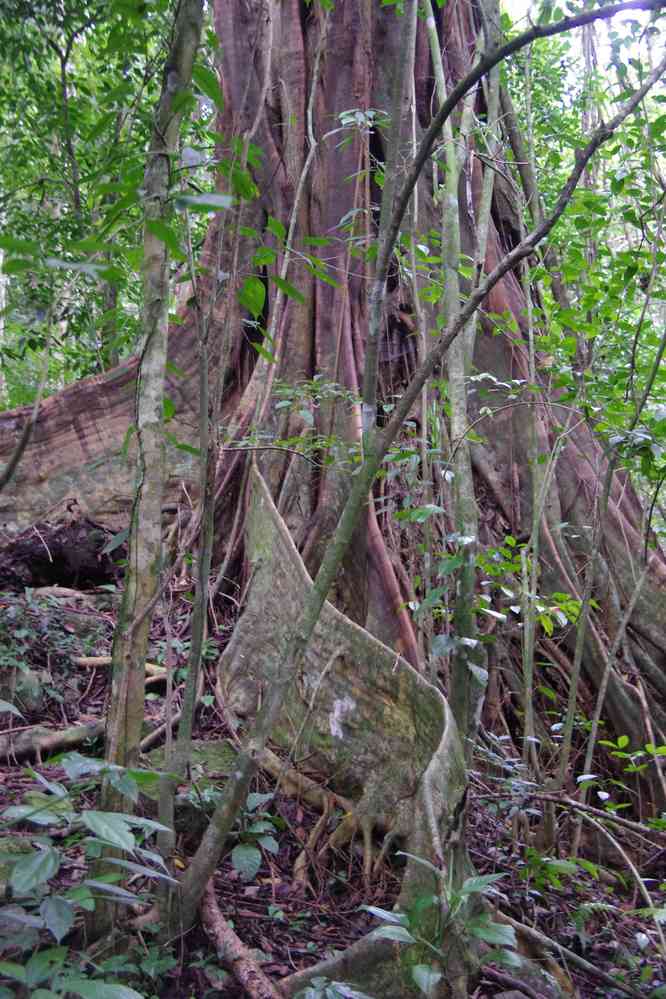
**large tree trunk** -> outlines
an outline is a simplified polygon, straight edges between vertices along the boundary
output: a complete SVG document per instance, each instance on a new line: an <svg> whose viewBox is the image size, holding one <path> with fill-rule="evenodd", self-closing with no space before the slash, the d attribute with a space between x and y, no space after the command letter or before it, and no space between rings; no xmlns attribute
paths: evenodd
<svg viewBox="0 0 666 999"><path fill-rule="evenodd" d="M349 247L349 213L356 211L356 236L373 227L373 208L381 194L368 177L369 157L384 158L383 134L378 129L337 132L341 111L389 108L391 75L402 36L394 15L371 3L342 3L332 12L313 100L313 132L319 143L297 212L296 247L307 251L305 235L330 240L320 253L337 288L316 278L302 261L292 265L288 278L304 295L305 305L288 299L274 319L276 366L256 355L234 295L220 297L214 316L216 328L233 330L229 364L223 374L225 419L241 438L250 427L287 436L304 430L303 418L275 410L270 392L277 380L293 385L313 377L357 391L363 361L368 267ZM253 171L260 195L244 208L243 222L262 233L269 215L288 225L307 152L307 112L314 62L326 18L320 9L291 0L275 8L271 52L264 51L258 4L220 3L215 7L216 29L223 42L222 82L227 102L220 130L224 135L243 135L255 118L267 70L271 76L255 141L264 153L261 167ZM131 360L108 374L79 382L43 404L33 437L10 489L0 499L4 521L17 525L56 515L72 497L89 516L111 526L124 526L131 506L134 456L126 438L133 416L136 363ZM587 426L580 426L561 453L542 528L542 592L580 593L593 499L606 463ZM419 655L403 602L410 597L397 551L390 550L372 512L337 583L336 602L359 622L369 621L380 637L401 647L416 666ZM483 541L497 541L504 530L520 537L530 530L531 500L526 409L508 407L477 428L486 440L471 449L482 495L496 508ZM592 685L598 682L617 611L630 596L638 573L632 560L640 546L642 508L627 478L614 476L595 593L599 605L587 642L585 667ZM311 572L315 571L348 489L349 473L337 464L315 471L298 457L273 455L262 464L274 495ZM651 555L651 571L630 623L628 645L660 698L666 692L661 624L664 619L666 562L658 551ZM382 347L381 383L387 396L401 389L414 365L418 349L409 318L411 292L395 279ZM178 439L196 443L196 336L193 319L184 309L185 322L174 329L169 356L182 375L169 375L167 393L177 405ZM473 363L501 380L528 377L527 351L521 335L479 335ZM467 69L475 31L470 7L462 2L446 6L440 26L448 79L454 81ZM645 742L639 706L630 682L612 674L606 709L615 729ZM313 411L317 430L352 444L358 440L358 421L350 407L325 401ZM244 457L224 454L220 464L219 537L230 531ZM434 81L423 23L418 24L415 75L418 124L429 122ZM522 330L525 300L518 278L510 272L493 290L485 307L496 314L509 310ZM531 409L540 453L548 453L562 417L550 400ZM177 500L181 482L195 479L187 452L171 447L167 501ZM502 234L491 224L486 261L488 271L507 249L512 229L498 206ZM0 459L7 455L28 411L2 414ZM420 197L422 230L434 221L426 177ZM203 259L215 258L221 219L212 220ZM251 274L252 239L242 244L242 273ZM469 213L462 211L464 251L473 247ZM481 172L478 162L471 174L472 197L478 203ZM278 290L267 280L267 313L270 318Z"/></svg>
<svg viewBox="0 0 666 999"><path fill-rule="evenodd" d="M363 365L368 311L367 292L372 266L349 239L374 235L381 192L371 178L371 160L384 161L386 135L378 128L340 129L340 113L390 108L391 78L403 37L395 12L371 0L338 2L327 16L319 5L290 0L272 6L272 45L267 51L260 2L216 0L215 27L221 42L221 79L226 105L217 129L226 137L244 136L262 111L253 141L264 153L252 170L260 195L243 206L242 224L263 235L242 239L240 272L231 274L229 293L215 298L211 336L227 364L211 368L223 383L223 425L236 443L248 446L249 431L286 438L304 433L312 420L318 434L336 437L330 465L313 464L288 451L262 451L258 457L263 477L310 575L314 575L351 485L349 447L359 446L362 424L358 407L327 390L337 384L357 398ZM3 518L15 525L52 517L73 497L89 517L115 527L126 526L132 498L134 455L124 443L133 420L136 362L128 362L108 374L79 382L43 405L32 440L10 489L0 497ZM475 427L485 440L471 446L479 499L483 510L481 544L497 544L508 532L519 538L530 533L532 510L529 420L535 420L538 452L549 454L563 420L554 397L527 408L497 397L498 414ZM423 670L423 657L405 604L412 598L410 576L415 563L403 564L405 540L387 515L370 509L341 571L330 602L385 644ZM606 468L603 453L589 428L581 422L560 454L541 525L541 591L581 595L595 495ZM619 616L633 592L641 543L641 505L626 476L613 477L594 594L597 602L585 649L584 676L592 689L598 685ZM652 689L656 724L666 728L663 628L666 612L666 559L658 549L651 554L650 572L630 622L625 654L632 656ZM498 335L482 326L473 357L476 369L500 380L529 379L524 296L518 276L511 272L495 286L484 307L490 313L513 315L518 333ZM383 403L390 404L410 377L421 349L414 332L412 294L394 271L381 346L380 383ZM171 331L170 359L182 375L169 374L167 392L177 406L176 433L181 443L197 443L196 324L184 305L182 322ZM218 562L228 558L228 571L241 572L243 525L237 509L244 502L246 451L220 451L217 498ZM469 67L475 32L472 4L458 0L437 14L449 85ZM287 277L304 299L281 298L271 277L278 273L284 246L264 229L270 216L288 228L308 154L308 109L311 102L313 136L318 144L296 211L295 254ZM612 671L605 711L616 733L630 735L633 748L649 740L632 680ZM233 292L250 273L260 275L266 286L265 326L276 332L270 347L275 364L255 352L256 335ZM419 21L415 66L417 129L426 128L432 113L433 77L424 23ZM218 242L222 272L231 271L232 227L217 217L211 223L201 260L218 268ZM473 254L474 234L468 206L479 202L482 164L475 161L459 197L463 251ZM178 501L183 480L191 496L197 476L186 451L170 448L167 505ZM499 202L489 229L485 267L488 272L511 247L512 229ZM0 415L0 461L8 455L27 411ZM423 175L419 198L419 229L439 228L431 196L432 177ZM238 674L238 655L249 647L249 616L243 633L242 624L222 665L231 680ZM317 376L321 398L285 409L275 403ZM261 601L271 597L263 574L250 575L246 604L260 620ZM259 270L250 259L262 240L277 250L277 263ZM383 510L399 503L404 480L381 483ZM443 550L453 522L449 509L433 530L432 545ZM303 255L317 252L329 281L317 277ZM565 636L558 655L560 664L573 652L574 633ZM508 634L501 648L517 647L518 636ZM417 433L425 433L418 411L412 414ZM306 237L329 241L313 249ZM439 474L433 488L446 499ZM326 35L316 75L317 50ZM230 343L220 346L225 331L231 331ZM398 697L392 682L385 697ZM470 418L479 411L472 396Z"/></svg>

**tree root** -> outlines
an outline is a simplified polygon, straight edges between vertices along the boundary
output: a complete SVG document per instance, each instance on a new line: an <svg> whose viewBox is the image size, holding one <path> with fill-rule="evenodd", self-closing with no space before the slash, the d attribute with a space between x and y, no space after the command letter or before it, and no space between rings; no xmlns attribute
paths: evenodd
<svg viewBox="0 0 666 999"><path fill-rule="evenodd" d="M289 796L298 797L321 812L328 811L338 808L347 813L353 811L354 806L351 800L334 792L321 787L316 781L290 766L285 765L284 761L268 748L262 750L258 757L259 766L277 780L280 787Z"/></svg>
<svg viewBox="0 0 666 999"><path fill-rule="evenodd" d="M299 854L294 864L293 871L294 882L303 889L311 887L308 876L309 859L313 856L318 841L325 827L329 817L329 811L325 809L312 830L303 849Z"/></svg>
<svg viewBox="0 0 666 999"><path fill-rule="evenodd" d="M202 922L205 931L215 948L219 959L230 970L249 996L253 999L282 999L284 994L280 987L273 985L261 970L247 949L222 915L215 895L214 880L212 877L206 886L201 905Z"/></svg>

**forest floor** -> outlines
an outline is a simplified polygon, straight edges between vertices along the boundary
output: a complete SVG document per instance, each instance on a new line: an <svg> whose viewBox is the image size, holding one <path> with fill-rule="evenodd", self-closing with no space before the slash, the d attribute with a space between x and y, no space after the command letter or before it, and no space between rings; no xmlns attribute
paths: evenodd
<svg viewBox="0 0 666 999"><path fill-rule="evenodd" d="M501 912L549 937L617 980L617 990L559 957L580 996L666 995L666 970L659 961L654 919L645 914L646 900L622 859L605 848L603 841L586 841L580 861L568 860L572 819L560 819L556 847L546 857L537 848L539 801L524 793L517 805L514 789L479 756L470 783L467 836L471 859L479 874L502 874L494 901ZM319 849L341 816L332 814L323 827L318 812L277 788L273 777L261 773L252 792L260 796L241 818L231 845L257 845L256 822L273 841L270 849L262 849L260 866L253 872L244 871L230 850L215 874L215 885L219 908L268 975L277 980L349 945L379 923L366 906L390 909L398 896L402 859L394 852L370 886L363 883L361 843L353 841L345 850ZM36 785L35 769L50 781L67 781L57 759L35 760L35 753L25 749L22 760L9 750L7 741L49 729L54 734L103 717L109 669L93 660L109 653L117 600L112 586L84 593L59 588L0 596L0 697L7 698L7 677L13 677L22 719L5 715L0 738L4 766L0 778L0 806L19 804ZM244 993L218 965L203 930L195 930L169 956L144 932L133 953L113 958L115 970L145 994L166 997L240 997ZM177 821L176 869L183 867L192 853L225 774L224 756L211 764L205 749L226 746L233 762L233 740L214 698L214 663L230 627L222 614L208 647L207 682L197 715L197 748L190 786L182 787L184 808ZM666 850L621 836L621 842L647 885L659 920L666 915ZM488 963L473 994L479 998L525 990L511 967ZM170 607L170 642L180 670L186 661L189 602L185 586ZM82 834L63 839L56 829L68 858L57 877L64 886L82 879L86 868ZM165 720L164 684L156 677L146 692L146 732L149 736ZM166 631L158 616L151 635L151 659L164 658ZM77 808L95 808L95 789L90 783L78 793ZM34 839L35 830L15 825L11 834ZM101 745L93 743L79 747L83 755L95 755ZM319 822L319 840L313 846L312 833ZM306 844L308 863L300 866ZM78 662L81 656L91 657L85 666Z"/></svg>

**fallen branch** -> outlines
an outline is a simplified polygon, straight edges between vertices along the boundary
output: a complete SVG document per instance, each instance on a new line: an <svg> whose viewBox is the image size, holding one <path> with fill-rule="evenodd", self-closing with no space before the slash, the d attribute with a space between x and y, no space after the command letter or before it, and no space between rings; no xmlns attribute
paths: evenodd
<svg viewBox="0 0 666 999"><path fill-rule="evenodd" d="M148 752L161 742L162 738L166 736L167 731L169 728L173 730L179 723L182 716L182 711L178 710L171 718L164 722L153 731L143 738L140 744L140 751L143 755ZM204 677L202 673L198 676L195 707L199 702L203 693L204 685Z"/></svg>
<svg viewBox="0 0 666 999"><path fill-rule="evenodd" d="M43 756L78 747L87 740L96 739L104 735L105 725L103 719L82 725L76 725L64 730L55 730L37 726L28 731L24 730L16 736L9 734L0 737L0 759L21 759L34 755L39 762Z"/></svg>
<svg viewBox="0 0 666 999"><path fill-rule="evenodd" d="M72 662L76 665L88 668L109 667L112 662L112 656L82 656L72 657ZM145 662L145 671L147 675L164 677L166 674L166 668L157 664Z"/></svg>
<svg viewBox="0 0 666 999"><path fill-rule="evenodd" d="M233 974L248 995L254 999L281 999L285 995L278 986L273 985L251 956L248 950L224 918L218 906L214 888L214 881L211 877L205 889L201 905L202 924L207 935L215 947L219 959Z"/></svg>
<svg viewBox="0 0 666 999"><path fill-rule="evenodd" d="M534 792L531 796L540 800L549 801L557 805L575 810L584 814L588 814L633 833L642 838L652 836L666 838L666 830L651 827L622 817L615 813L610 813L570 798L542 792Z"/></svg>
<svg viewBox="0 0 666 999"><path fill-rule="evenodd" d="M501 972L489 966L483 966L483 973L484 976L501 985L506 989L522 992L531 999L541 999L541 994L537 992L528 984L504 972Z"/></svg>
<svg viewBox="0 0 666 999"><path fill-rule="evenodd" d="M576 966L589 975L603 982L611 988L624 993L636 999L644 999L644 994L625 984L583 958L571 950L532 927L527 926L513 919L504 913L497 912L496 917L500 921L505 922L514 928L517 934L549 951L554 951L571 964Z"/></svg>

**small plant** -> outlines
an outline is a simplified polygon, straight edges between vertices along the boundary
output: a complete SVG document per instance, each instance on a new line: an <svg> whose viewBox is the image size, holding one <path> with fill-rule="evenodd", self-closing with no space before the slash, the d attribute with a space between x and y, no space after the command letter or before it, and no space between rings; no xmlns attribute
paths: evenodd
<svg viewBox="0 0 666 999"><path fill-rule="evenodd" d="M146 771L127 771L87 759L74 752L61 761L72 786L49 780L35 770L27 771L38 786L26 791L21 802L4 809L0 816L0 829L5 852L13 842L17 849L3 853L0 859L7 867L7 904L0 907L3 923L17 929L0 938L0 951L13 959L0 961L0 977L25 987L35 999L45 999L72 994L88 999L141 999L139 992L108 980L105 975L133 969L119 966L95 969L92 978L73 962L63 941L75 930L79 911L94 911L98 899L126 905L145 899L121 886L125 870L151 880L173 881L159 855L147 846L150 835L165 828L158 823L138 816L78 809L75 798L76 782L88 776L103 777L124 794L137 800L139 783L154 780L156 775ZM67 860L62 844L69 845L82 842L87 860L95 860L110 846L124 855L106 858L106 863L118 870L87 878L61 891L52 883ZM39 835L10 837L6 831L17 826L39 828ZM164 968L153 963L153 976L144 959L139 970L151 978ZM66 839L48 834L52 827L68 834ZM0 999L14 995L8 988L0 985Z"/></svg>
<svg viewBox="0 0 666 999"><path fill-rule="evenodd" d="M526 847L525 856L519 871L519 876L534 887L538 892L549 887L560 891L564 886L561 877L576 875L580 866L574 861L559 859L541 855L534 847Z"/></svg>
<svg viewBox="0 0 666 999"><path fill-rule="evenodd" d="M344 983L331 981L325 977L316 977L312 981L305 989L301 990L296 994L295 999L374 999L366 993L359 991Z"/></svg>
<svg viewBox="0 0 666 999"><path fill-rule="evenodd" d="M438 941L457 922L457 930L499 949L486 955L486 959L515 966L520 962L515 953L516 939L513 927L493 921L487 912L470 912L467 905L471 897L487 893L505 875L497 874L468 877L457 890L444 881L440 870L428 861L410 854L400 854L425 867L434 875L441 888L441 895L430 893L419 896L408 912L392 911L365 905L364 909L383 921L384 925L375 930L375 935L400 943L415 946L426 956L434 958L434 962L420 961L409 966L414 983L425 997L433 995L442 975L438 965L446 966L446 956L434 940Z"/></svg>

